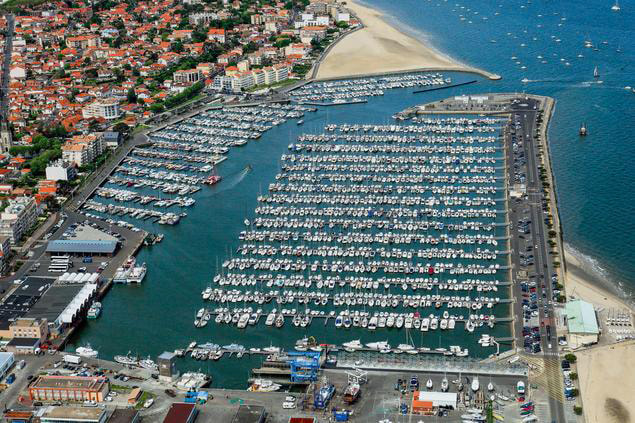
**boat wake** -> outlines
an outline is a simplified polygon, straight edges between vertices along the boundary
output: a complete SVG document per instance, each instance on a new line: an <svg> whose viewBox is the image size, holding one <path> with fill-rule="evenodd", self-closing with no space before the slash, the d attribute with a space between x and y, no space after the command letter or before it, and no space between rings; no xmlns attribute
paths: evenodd
<svg viewBox="0 0 635 423"><path fill-rule="evenodd" d="M246 176L250 173L252 169L251 165L247 165L244 169L238 172L224 177L223 182L219 184L219 188L210 194L216 195L226 191L232 189L242 182Z"/></svg>

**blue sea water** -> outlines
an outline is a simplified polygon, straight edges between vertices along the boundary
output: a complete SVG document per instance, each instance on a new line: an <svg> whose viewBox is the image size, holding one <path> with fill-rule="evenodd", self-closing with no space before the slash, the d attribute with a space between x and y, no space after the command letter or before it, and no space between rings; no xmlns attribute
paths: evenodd
<svg viewBox="0 0 635 423"><path fill-rule="evenodd" d="M623 3L619 12L611 11L612 2L594 0L585 2L536 0L532 1L472 0L468 1L416 0L365 0L364 3L383 12L390 22L411 35L427 41L438 50L464 63L499 74L504 78L500 81L485 81L460 91L466 92L519 91L555 97L557 104L549 135L565 242L590 267L615 288L621 288L621 293L630 297L635 286L635 257L631 245L635 227L635 178L631 164L635 151L633 140L635 133L635 93L625 87L635 87L635 3ZM585 139L578 136L578 129L584 121L590 133ZM592 74L596 65L601 76L595 80ZM583 47L588 39L597 49ZM531 82L520 83L525 78Z"/></svg>
<svg viewBox="0 0 635 423"><path fill-rule="evenodd" d="M156 356L160 352L186 346L191 340L215 342L222 345L237 342L249 347L292 342L307 333L332 343L353 339L354 334L334 331L316 322L306 331L286 325L283 331L249 330L238 335L235 328L211 324L200 330L193 328L194 312L202 306L200 295L222 263L236 250L245 217L252 219L258 195L265 192L279 170L279 158L299 133L320 132L326 123L388 123L391 115L410 106L455 95L472 93L522 91L555 97L557 104L549 135L565 240L613 282L622 284L626 290L635 286L635 257L629 248L634 231L635 181L630 164L635 152L633 138L635 123L633 108L635 93L625 90L624 86L635 85L633 12L623 3L621 13L611 12L609 2L537 1L470 1L463 10L456 2L409 0L366 0L367 4L381 10L400 28L430 42L438 49L461 61L502 75L502 81L491 81L478 77L478 84L422 94L412 94L410 90L393 90L362 105L327 108L306 116L302 128L290 121L271 130L259 140L233 151L219 169L224 182L195 194L197 203L177 226L169 227L130 221L145 229L166 234L164 243L142 250L138 259L148 263L148 274L142 286L116 286L104 300L104 313L100 319L88 323L74 343L78 345L89 342L106 358L131 351L136 354ZM181 369L201 369L213 375L215 386L243 387L250 368L256 366L259 358L200 363L189 360L178 363ZM460 343L461 334L444 334L443 344ZM474 78L470 74L445 73L458 82ZM591 133L585 138L578 137L578 127L585 121ZM584 48L584 39L590 39L600 51ZM599 67L601 84L593 79L593 68ZM241 172L247 164L252 166L252 172ZM526 84L520 82L524 77L532 81Z"/></svg>

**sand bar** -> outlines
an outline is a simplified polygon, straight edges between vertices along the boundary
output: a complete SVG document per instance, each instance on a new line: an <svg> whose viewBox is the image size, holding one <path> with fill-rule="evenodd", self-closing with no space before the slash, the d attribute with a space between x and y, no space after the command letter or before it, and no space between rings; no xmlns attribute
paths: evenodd
<svg viewBox="0 0 635 423"><path fill-rule="evenodd" d="M411 70L447 70L473 72L492 79L501 79L497 75L465 65L446 56L426 45L422 42L400 31L386 22L378 11L349 0L346 7L363 22L364 27L343 37L328 51L319 66L316 79L326 79L378 74Z"/></svg>

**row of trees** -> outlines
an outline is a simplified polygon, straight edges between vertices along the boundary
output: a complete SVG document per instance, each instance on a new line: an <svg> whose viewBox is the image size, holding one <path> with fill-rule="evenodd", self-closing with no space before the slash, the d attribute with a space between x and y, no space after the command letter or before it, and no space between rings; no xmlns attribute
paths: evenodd
<svg viewBox="0 0 635 423"><path fill-rule="evenodd" d="M155 103L149 109L158 114L166 109L170 109L179 105L193 98L197 95L203 90L204 86L204 82L197 82L180 93L166 98L164 102Z"/></svg>

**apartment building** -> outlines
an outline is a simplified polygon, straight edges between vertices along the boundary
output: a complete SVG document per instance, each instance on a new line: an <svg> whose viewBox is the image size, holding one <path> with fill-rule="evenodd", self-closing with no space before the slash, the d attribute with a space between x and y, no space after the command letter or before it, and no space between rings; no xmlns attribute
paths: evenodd
<svg viewBox="0 0 635 423"><path fill-rule="evenodd" d="M118 100L111 98L105 98L103 99L99 99L93 102L82 109L82 115L85 119L90 118L103 118L107 120L113 120L119 118L121 114L121 112Z"/></svg>
<svg viewBox="0 0 635 423"><path fill-rule="evenodd" d="M89 135L81 135L75 136L68 140L62 147L62 159L64 162L73 163L80 167L92 162L104 151L104 146L103 137L100 135L91 134Z"/></svg>
<svg viewBox="0 0 635 423"><path fill-rule="evenodd" d="M7 200L9 203L4 212L0 213L0 236L5 236L9 237L11 244L16 244L31 227L35 223L38 213L38 207L33 197L22 196Z"/></svg>
<svg viewBox="0 0 635 423"><path fill-rule="evenodd" d="M189 70L179 70L174 72L173 77L174 82L178 84L192 84L197 82L202 79L202 73L197 69L191 69Z"/></svg>

